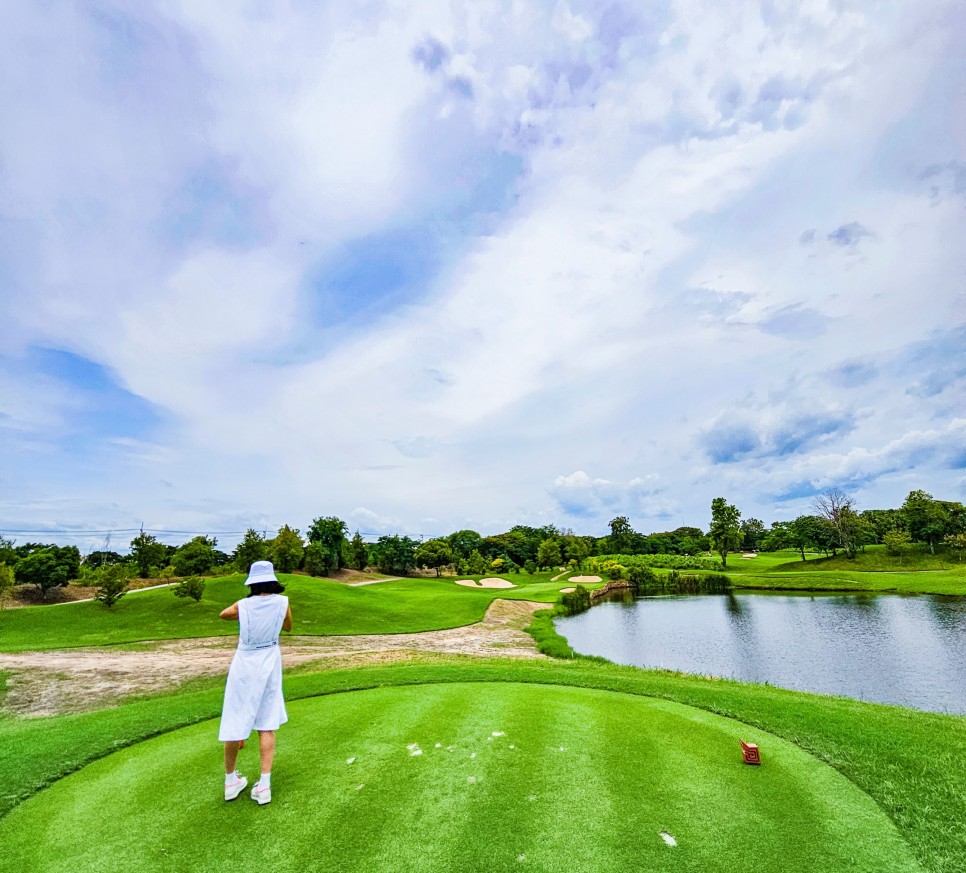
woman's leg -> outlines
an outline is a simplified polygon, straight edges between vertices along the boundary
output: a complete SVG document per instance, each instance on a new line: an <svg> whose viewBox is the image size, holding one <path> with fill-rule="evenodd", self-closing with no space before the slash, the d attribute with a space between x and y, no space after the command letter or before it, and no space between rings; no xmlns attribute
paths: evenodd
<svg viewBox="0 0 966 873"><path fill-rule="evenodd" d="M259 743L260 753L261 773L266 774L271 772L275 750L275 731L259 731Z"/></svg>
<svg viewBox="0 0 966 873"><path fill-rule="evenodd" d="M235 771L240 744L240 741L229 741L224 743L225 774L230 774Z"/></svg>

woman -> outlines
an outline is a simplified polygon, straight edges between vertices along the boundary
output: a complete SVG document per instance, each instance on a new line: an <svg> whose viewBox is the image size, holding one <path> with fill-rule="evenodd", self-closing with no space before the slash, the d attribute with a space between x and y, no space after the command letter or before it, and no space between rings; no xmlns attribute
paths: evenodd
<svg viewBox="0 0 966 873"><path fill-rule="evenodd" d="M277 580L272 563L266 560L252 563L245 585L249 587L248 596L219 613L222 620L239 621L239 642L228 673L218 741L224 742L225 776L225 801L235 799L247 785L247 779L236 771L236 764L239 748L253 728L258 731L261 763L261 777L252 790L251 797L261 805L271 802L271 770L275 748L275 732L287 719L281 684L281 655L278 642L281 630L292 630L292 614L286 597L281 596L285 589Z"/></svg>

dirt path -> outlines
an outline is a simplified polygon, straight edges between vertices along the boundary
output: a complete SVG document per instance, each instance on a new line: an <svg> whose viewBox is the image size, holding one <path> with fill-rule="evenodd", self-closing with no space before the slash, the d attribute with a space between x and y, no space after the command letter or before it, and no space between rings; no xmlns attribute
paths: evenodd
<svg viewBox="0 0 966 873"><path fill-rule="evenodd" d="M135 650L100 647L0 655L0 670L8 672L7 694L0 702L0 712L33 718L100 708L128 695L170 690L195 677L226 674L236 643L235 636L149 642ZM523 632L535 610L546 608L548 604L494 599L481 623L448 630L409 634L312 637L286 635L282 640L283 659L287 668L324 660L327 666L350 666L401 660L414 653L434 653L527 658L542 658L530 636Z"/></svg>

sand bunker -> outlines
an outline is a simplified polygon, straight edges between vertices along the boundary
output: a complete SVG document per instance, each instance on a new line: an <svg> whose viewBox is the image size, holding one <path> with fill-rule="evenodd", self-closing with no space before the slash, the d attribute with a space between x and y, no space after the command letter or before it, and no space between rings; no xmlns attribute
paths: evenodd
<svg viewBox="0 0 966 873"><path fill-rule="evenodd" d="M507 589L516 587L513 583L499 578L491 577L482 579L478 582L469 579L461 580L457 580L456 584L461 586L475 588L498 589Z"/></svg>
<svg viewBox="0 0 966 873"><path fill-rule="evenodd" d="M572 593L576 591L576 587L568 587L560 589L560 593L565 594Z"/></svg>
<svg viewBox="0 0 966 873"><path fill-rule="evenodd" d="M596 575L589 575L585 576L573 576L567 581L579 584L593 584L602 581L601 577Z"/></svg>

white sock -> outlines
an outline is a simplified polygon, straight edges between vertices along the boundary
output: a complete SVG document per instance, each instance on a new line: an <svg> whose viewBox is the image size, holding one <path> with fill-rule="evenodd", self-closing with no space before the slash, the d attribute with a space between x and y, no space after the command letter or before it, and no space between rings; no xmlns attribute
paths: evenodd
<svg viewBox="0 0 966 873"><path fill-rule="evenodd" d="M267 773L261 773L259 784L266 788L270 786L271 776L271 772Z"/></svg>
<svg viewBox="0 0 966 873"><path fill-rule="evenodd" d="M233 772L226 774L225 779L226 786L227 785L236 781L241 777L237 770L233 771Z"/></svg>

